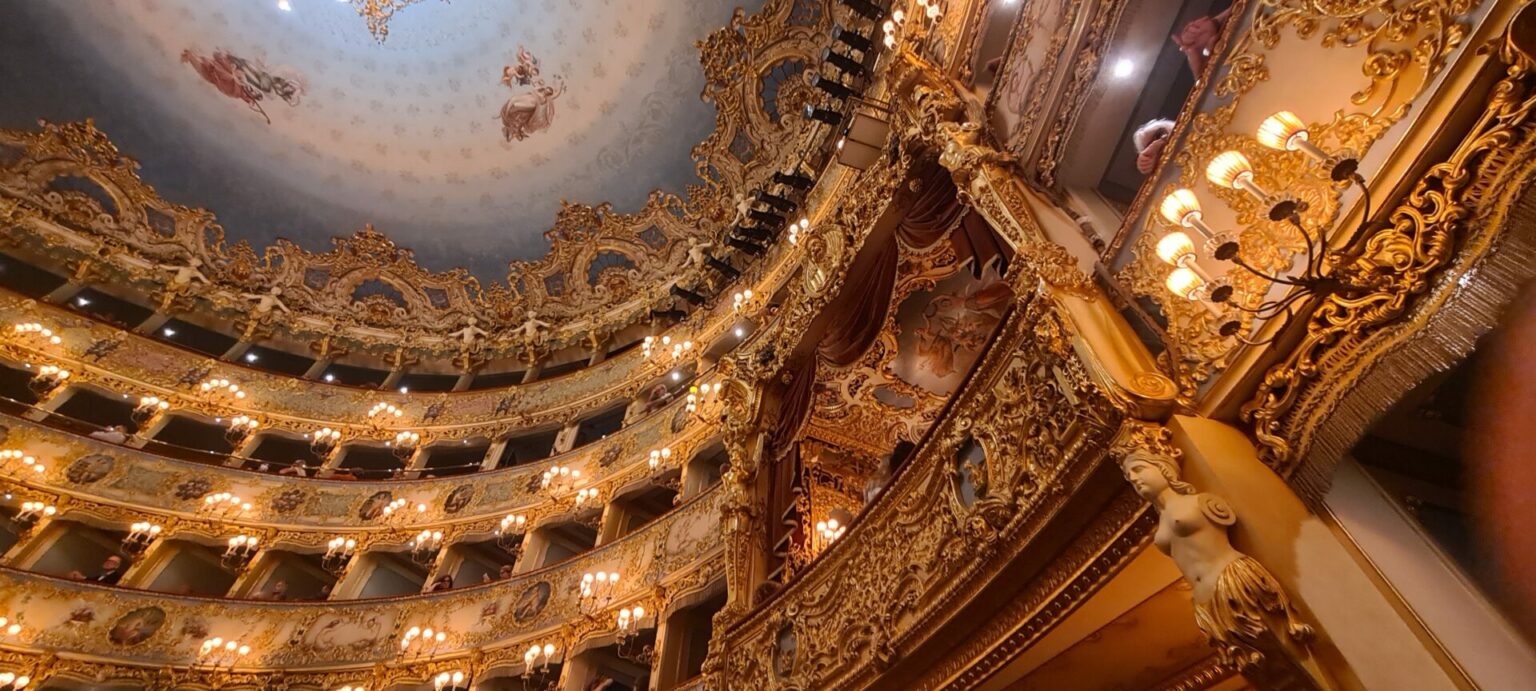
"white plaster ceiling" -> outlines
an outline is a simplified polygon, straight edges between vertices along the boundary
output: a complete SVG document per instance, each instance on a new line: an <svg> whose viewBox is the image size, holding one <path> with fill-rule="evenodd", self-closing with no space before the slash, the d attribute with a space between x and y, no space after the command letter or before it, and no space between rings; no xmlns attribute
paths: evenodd
<svg viewBox="0 0 1536 691"><path fill-rule="evenodd" d="M279 10L278 0L0 0L0 127L28 127L38 118L73 120L91 117L125 152L144 163L143 176L171 201L212 209L232 239L248 239L259 247L281 235L315 251L329 248L329 236L348 235L367 222L415 253L427 268L467 267L483 277L502 278L507 260L540 256L562 199L585 203L612 202L619 211L639 209L653 188L681 194L696 177L689 151L714 128L714 108L699 98L704 83L694 42L727 23L736 3L718 0L423 0L396 13L386 42L377 42L350 3L333 0L290 0L292 11ZM260 93L262 114L206 81L182 53L190 50L195 63L222 51L245 61L241 77L274 75L302 85L292 105L273 90ZM537 104L540 84L559 90L547 128L507 142L498 114L510 98L522 106ZM503 83L504 67L517 65L520 46L538 59L538 75Z"/></svg>

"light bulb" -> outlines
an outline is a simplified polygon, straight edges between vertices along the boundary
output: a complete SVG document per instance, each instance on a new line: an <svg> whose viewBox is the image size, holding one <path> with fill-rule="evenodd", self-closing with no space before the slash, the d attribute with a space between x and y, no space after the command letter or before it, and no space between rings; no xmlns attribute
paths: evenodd
<svg viewBox="0 0 1536 691"><path fill-rule="evenodd" d="M1190 269L1180 267L1171 272L1166 281L1166 285L1171 292L1192 301L1198 300L1201 291L1206 282Z"/></svg>
<svg viewBox="0 0 1536 691"><path fill-rule="evenodd" d="M1185 233L1175 231L1163 236L1156 245L1156 254L1164 262L1174 266L1182 266L1186 261L1194 260L1195 250L1193 242Z"/></svg>
<svg viewBox="0 0 1536 691"><path fill-rule="evenodd" d="M1273 149L1285 151L1298 149L1300 143L1308 140L1309 133L1301 119L1291 111L1280 111L1265 119L1258 128L1256 138L1260 144Z"/></svg>
<svg viewBox="0 0 1536 691"><path fill-rule="evenodd" d="M1214 186L1237 189L1246 181L1251 180L1253 173L1252 163L1241 152L1230 150L1217 155L1209 164L1206 171L1207 178Z"/></svg>
<svg viewBox="0 0 1536 691"><path fill-rule="evenodd" d="M1202 216L1202 212L1198 199L1190 189L1180 188L1175 190L1165 197L1159 208L1162 217L1170 223L1185 227L1191 227L1192 222L1198 222Z"/></svg>

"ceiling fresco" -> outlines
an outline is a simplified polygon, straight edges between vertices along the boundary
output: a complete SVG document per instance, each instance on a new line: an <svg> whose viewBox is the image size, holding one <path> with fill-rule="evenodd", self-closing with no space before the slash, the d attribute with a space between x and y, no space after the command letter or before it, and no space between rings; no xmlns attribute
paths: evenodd
<svg viewBox="0 0 1536 691"><path fill-rule="evenodd" d="M381 43L349 3L332 0L278 0L127 0L109 3L0 1L0 127L31 128L39 118L71 122L89 117L142 166L141 175L169 200L214 211L229 236L262 247L282 236L316 252L367 223L414 252L422 266L438 271L461 265L482 277L505 277L508 260L542 257L561 202L611 202L618 211L638 210L654 188L681 194L698 177L690 151L714 129L715 109L699 97L705 84L695 43L729 21L737 2L714 0L630 0L513 2L486 0L418 3L395 15Z"/></svg>

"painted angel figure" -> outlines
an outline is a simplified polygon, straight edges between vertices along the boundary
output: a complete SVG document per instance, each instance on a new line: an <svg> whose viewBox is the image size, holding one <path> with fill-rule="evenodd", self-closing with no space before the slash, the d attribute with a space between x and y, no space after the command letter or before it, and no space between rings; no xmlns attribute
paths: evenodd
<svg viewBox="0 0 1536 691"><path fill-rule="evenodd" d="M474 349L476 341L482 337L486 336L487 332L477 327L478 320L473 317L469 317L467 321L466 326L459 330L448 334L450 338L460 341L462 349L469 350Z"/></svg>
<svg viewBox="0 0 1536 691"><path fill-rule="evenodd" d="M243 102L252 110L262 115L269 125L272 121L261 105L265 97L270 96L281 100L291 106L298 106L304 91L304 86L298 77L275 74L260 63L245 59L223 50L216 50L210 58L188 48L181 53L181 61L191 65L198 75L226 96Z"/></svg>
<svg viewBox="0 0 1536 691"><path fill-rule="evenodd" d="M506 65L503 72L502 83L510 87L514 84L525 86L531 85L540 72L539 59L520 44L517 51L517 65Z"/></svg>
<svg viewBox="0 0 1536 691"><path fill-rule="evenodd" d="M504 104L498 116L502 123L504 136L508 142L516 140L520 141L537 132L548 129L552 123L555 113L553 105L555 100L566 91L566 85L562 79L556 78L555 85L549 85L541 80L536 82L533 89L513 96Z"/></svg>
<svg viewBox="0 0 1536 691"><path fill-rule="evenodd" d="M279 297L282 293L282 287L273 286L267 294L246 293L241 296L256 303L255 312L259 315L265 316L272 312L274 307L285 313L291 312Z"/></svg>

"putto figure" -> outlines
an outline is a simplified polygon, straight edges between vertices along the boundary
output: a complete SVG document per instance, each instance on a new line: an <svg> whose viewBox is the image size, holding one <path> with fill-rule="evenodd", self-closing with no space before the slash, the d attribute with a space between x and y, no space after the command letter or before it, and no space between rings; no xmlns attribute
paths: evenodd
<svg viewBox="0 0 1536 691"><path fill-rule="evenodd" d="M244 102L254 111L262 115L265 121L270 125L271 119L262 106L262 101L268 96L279 99L291 106L299 105L305 88L297 76L276 74L257 61L247 60L226 51L216 50L210 58L190 49L185 49L181 55L182 62L190 64L202 78L228 97Z"/></svg>

